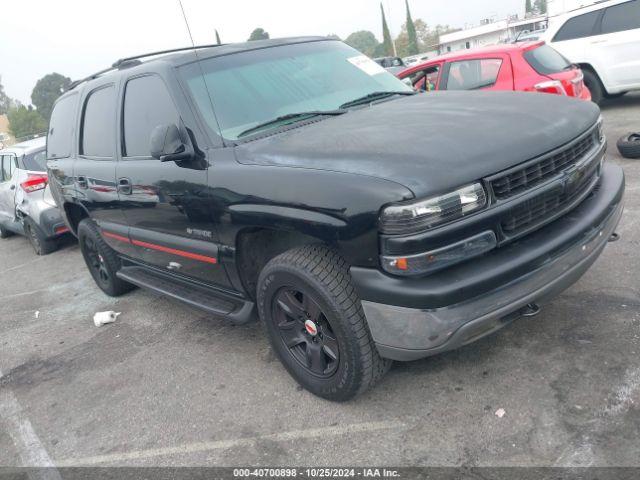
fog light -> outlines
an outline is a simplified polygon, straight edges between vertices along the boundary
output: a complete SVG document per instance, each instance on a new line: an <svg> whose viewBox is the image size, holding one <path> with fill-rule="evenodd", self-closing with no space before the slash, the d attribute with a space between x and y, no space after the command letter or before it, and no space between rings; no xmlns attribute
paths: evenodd
<svg viewBox="0 0 640 480"><path fill-rule="evenodd" d="M434 250L410 256L382 256L381 259L384 270L390 273L397 275L410 276L421 275L434 272L472 258L491 250L497 246L497 240L493 231L487 231L453 244Z"/></svg>

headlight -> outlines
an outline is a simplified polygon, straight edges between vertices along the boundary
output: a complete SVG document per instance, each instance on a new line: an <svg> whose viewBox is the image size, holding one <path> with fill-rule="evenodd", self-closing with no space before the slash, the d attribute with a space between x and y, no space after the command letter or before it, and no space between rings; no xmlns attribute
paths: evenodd
<svg viewBox="0 0 640 480"><path fill-rule="evenodd" d="M604 143L606 139L606 138L603 127L603 119L601 115L597 123L597 129L598 139L599 143Z"/></svg>
<svg viewBox="0 0 640 480"><path fill-rule="evenodd" d="M479 182L459 189L451 193L407 204L394 205L384 208L380 217L380 228L383 233L392 234L406 234L418 232L429 228L456 220L485 207L487 203L487 197L484 189Z"/></svg>

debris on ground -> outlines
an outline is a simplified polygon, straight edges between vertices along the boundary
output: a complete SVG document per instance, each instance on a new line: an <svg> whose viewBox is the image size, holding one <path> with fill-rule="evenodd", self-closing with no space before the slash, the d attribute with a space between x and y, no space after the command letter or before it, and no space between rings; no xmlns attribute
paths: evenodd
<svg viewBox="0 0 640 480"><path fill-rule="evenodd" d="M495 414L498 418L502 418L505 414L506 412L503 408L499 408L495 413Z"/></svg>
<svg viewBox="0 0 640 480"><path fill-rule="evenodd" d="M40 312L39 311L35 311L34 316L37 320L39 317Z"/></svg>
<svg viewBox="0 0 640 480"><path fill-rule="evenodd" d="M93 318L95 326L98 327L109 323L113 323L122 312L107 311L102 312L97 312Z"/></svg>

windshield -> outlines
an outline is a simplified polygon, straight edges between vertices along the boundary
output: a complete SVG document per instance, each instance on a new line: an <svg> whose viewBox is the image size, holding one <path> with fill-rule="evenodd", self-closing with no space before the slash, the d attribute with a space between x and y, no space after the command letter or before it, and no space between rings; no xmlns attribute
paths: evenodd
<svg viewBox="0 0 640 480"><path fill-rule="evenodd" d="M230 140L237 140L242 133L262 123L293 113L334 110L346 103L374 92L388 91L399 92L412 92L411 88L386 71L372 60L339 41L322 41L269 48L207 59L181 67L180 71L194 100L211 130ZM211 110L209 94L214 105L215 113Z"/></svg>
<svg viewBox="0 0 640 480"><path fill-rule="evenodd" d="M570 62L552 47L546 44L524 53L524 56L528 63L539 73L543 75L555 74L571 68Z"/></svg>

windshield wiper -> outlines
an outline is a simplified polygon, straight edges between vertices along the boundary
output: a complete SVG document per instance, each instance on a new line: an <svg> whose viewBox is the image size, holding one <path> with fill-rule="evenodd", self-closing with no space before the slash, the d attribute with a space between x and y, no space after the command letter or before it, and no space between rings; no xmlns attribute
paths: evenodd
<svg viewBox="0 0 640 480"><path fill-rule="evenodd" d="M237 137L240 138L247 135L275 125L282 123L285 125L292 123L298 120L301 120L318 116L335 116L347 113L347 111L342 109L335 110L298 112L282 115L275 118L258 124L248 129L241 132Z"/></svg>
<svg viewBox="0 0 640 480"><path fill-rule="evenodd" d="M373 92L345 103L340 106L340 109L343 109L351 107L369 103L373 101L396 95L413 95L417 92L413 91L376 91L378 92Z"/></svg>

